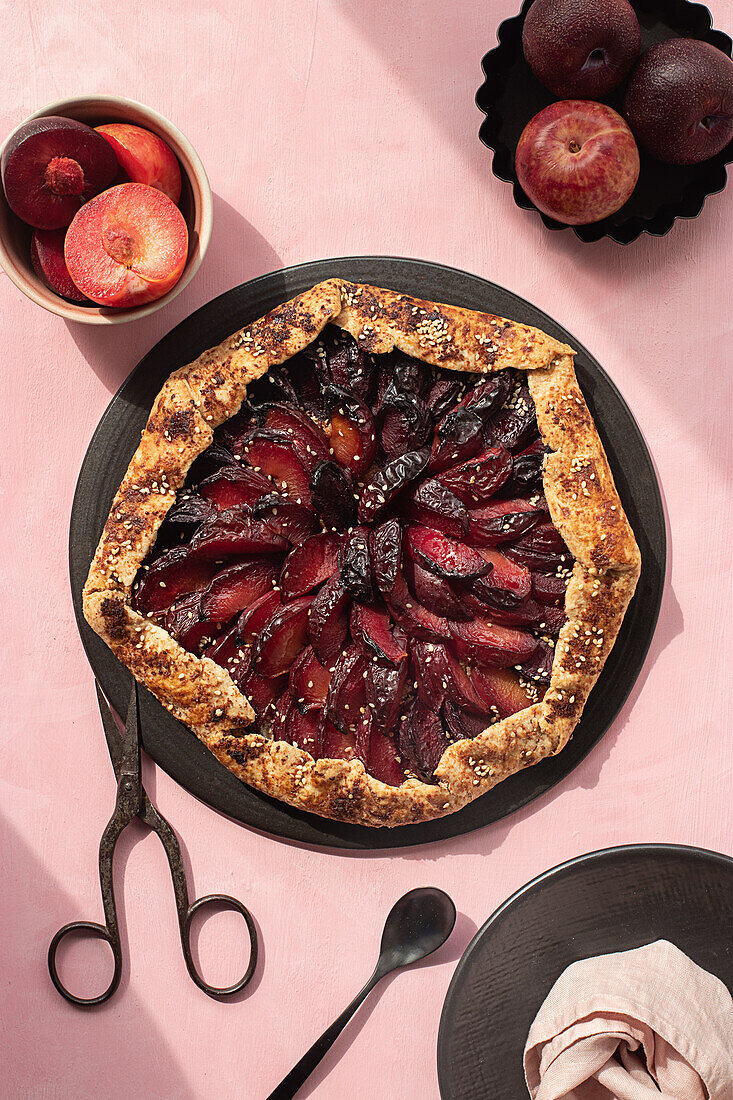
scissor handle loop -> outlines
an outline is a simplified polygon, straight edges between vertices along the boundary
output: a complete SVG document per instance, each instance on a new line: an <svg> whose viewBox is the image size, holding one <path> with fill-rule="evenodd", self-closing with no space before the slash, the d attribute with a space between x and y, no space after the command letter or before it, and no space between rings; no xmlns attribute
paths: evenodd
<svg viewBox="0 0 733 1100"><path fill-rule="evenodd" d="M217 999L236 994L246 987L254 975L258 958L258 935L252 915L243 903L234 897L224 894L210 894L195 900L188 908L181 926L181 938L184 957L189 974L196 985L210 997ZM247 968L243 976L235 984L225 987L215 987L206 982L197 970L192 955L190 941L190 932L192 919L199 910L211 904L236 911L243 917L248 930L250 943L250 956Z"/></svg>
<svg viewBox="0 0 733 1100"><path fill-rule="evenodd" d="M65 925L57 931L50 943L48 953L48 967L51 979L58 992L69 1002L77 1006L89 1007L103 1004L110 999L118 987L122 971L122 953L119 938L114 937L106 926L95 922L75 921ZM69 933L85 933L85 938L99 938L110 945L114 959L114 973L106 990L96 997L84 998L71 993L64 985L59 977L56 965L56 953L61 942Z"/></svg>

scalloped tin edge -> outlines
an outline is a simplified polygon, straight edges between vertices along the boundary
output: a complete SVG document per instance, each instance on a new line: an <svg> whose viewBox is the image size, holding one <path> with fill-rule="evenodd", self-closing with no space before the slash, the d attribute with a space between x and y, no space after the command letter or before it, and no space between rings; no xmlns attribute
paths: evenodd
<svg viewBox="0 0 733 1100"><path fill-rule="evenodd" d="M718 156L726 154L716 175L712 174L708 188L701 195L697 186L691 184L684 192L680 204L663 204L651 218L635 216L611 230L596 230L593 223L581 226L566 225L545 215L531 201L518 183L511 151L496 135L501 119L495 99L503 76L514 62L507 57L508 50L516 48L516 39L521 40L521 28L533 0L525 0L518 14L502 21L497 28L497 44L483 56L481 62L484 78L475 95L475 103L485 117L479 129L479 139L492 153L492 174L501 181L512 184L514 202L521 209L533 211L540 217L546 228L552 231L572 230L577 238L585 243L592 243L607 237L619 244L630 244L643 234L654 236L665 236L677 220L692 220L700 214L708 197L718 194L725 189L728 177L727 164L733 161L733 141ZM726 33L713 27L711 11L704 5L685 0L675 0L667 14L669 20L683 11L701 22L701 31L705 39L730 56L733 52L733 41Z"/></svg>

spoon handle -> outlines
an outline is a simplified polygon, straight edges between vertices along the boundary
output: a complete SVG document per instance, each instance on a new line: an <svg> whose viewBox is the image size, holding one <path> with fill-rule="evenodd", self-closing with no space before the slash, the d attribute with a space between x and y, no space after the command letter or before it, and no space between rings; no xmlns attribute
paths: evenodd
<svg viewBox="0 0 733 1100"><path fill-rule="evenodd" d="M327 1029L298 1062L283 1080L267 1098L267 1100L291 1100L296 1094L336 1040L348 1022L373 988L385 974L378 967L367 983L344 1011Z"/></svg>

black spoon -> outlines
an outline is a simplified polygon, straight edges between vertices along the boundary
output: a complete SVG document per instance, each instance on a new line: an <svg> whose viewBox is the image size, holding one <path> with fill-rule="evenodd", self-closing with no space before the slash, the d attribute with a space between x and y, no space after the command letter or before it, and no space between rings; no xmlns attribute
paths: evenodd
<svg viewBox="0 0 733 1100"><path fill-rule="evenodd" d="M407 893L395 903L386 920L382 938L379 958L372 976L347 1008L321 1036L269 1096L266 1100L292 1100L369 993L380 980L394 970L416 962L434 952L447 940L453 929L456 917L455 905L449 896L438 888L418 888Z"/></svg>

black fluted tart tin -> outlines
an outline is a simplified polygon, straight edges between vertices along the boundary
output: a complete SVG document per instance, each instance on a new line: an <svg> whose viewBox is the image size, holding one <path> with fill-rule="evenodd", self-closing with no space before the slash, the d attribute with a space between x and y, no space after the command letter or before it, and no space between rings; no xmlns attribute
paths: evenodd
<svg viewBox="0 0 733 1100"><path fill-rule="evenodd" d="M515 167L515 153L519 138L525 126L536 113L557 100L535 77L524 58L522 40L524 21L533 0L524 0L520 14L501 23L497 31L498 45L481 59L485 78L476 95L476 103L485 116L479 131L480 140L493 152L493 173L498 179L512 184L514 199L519 208L537 211L548 230L572 229L581 241L592 242L608 237L620 244L630 244L643 233L659 236L666 234L678 218L690 219L698 216L708 196L724 190L727 178L727 164L733 160L733 140L716 156L699 164L686 166L662 164L640 148L641 168L638 182L630 198L616 213L595 223L568 226L540 212L518 183ZM706 6L681 0L631 0L640 22L642 52L657 42L674 37L686 37L705 40L731 57L733 43L727 34L713 28L711 15ZM626 84L625 80L604 102L620 112Z"/></svg>

